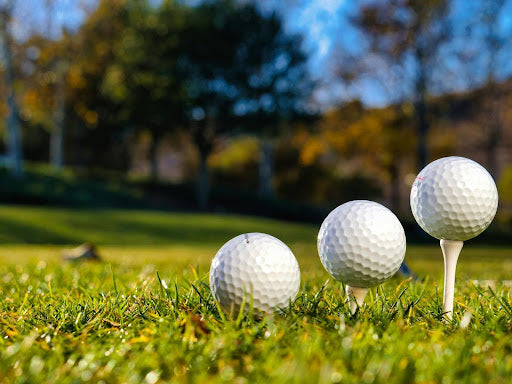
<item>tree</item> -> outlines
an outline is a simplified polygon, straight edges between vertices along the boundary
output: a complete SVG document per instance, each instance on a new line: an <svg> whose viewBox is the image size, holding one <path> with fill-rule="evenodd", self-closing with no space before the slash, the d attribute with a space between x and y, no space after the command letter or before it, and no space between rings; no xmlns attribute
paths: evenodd
<svg viewBox="0 0 512 384"><path fill-rule="evenodd" d="M484 9L481 13L482 23L485 31L484 36L484 44L487 54L486 67L485 65L486 81L487 111L483 124L487 129L488 133L488 137L486 145L487 159L487 167L496 180L499 175L496 156L497 156L497 149L502 137L503 125L502 109L503 97L497 82L498 71L501 61L498 56L509 42L511 30L504 34L500 29L500 19L505 4L505 0L486 0L484 3Z"/></svg>
<svg viewBox="0 0 512 384"><path fill-rule="evenodd" d="M244 19L243 10L249 7L237 5L230 1L204 2L189 14L183 36L183 42L185 49L180 60L180 67L186 82L187 94L189 101L187 110L191 122L190 127L192 138L199 152L199 163L198 186L197 194L199 206L203 208L207 207L209 192L209 173L207 161L215 145L219 135L231 130L235 124L234 106L241 94L241 88L246 80L238 64L246 62L245 58L237 61L237 54L243 52L239 50L243 40L245 24Z"/></svg>
<svg viewBox="0 0 512 384"><path fill-rule="evenodd" d="M12 18L15 2L14 0L0 0L0 34L1 54L4 64L4 74L6 87L8 115L7 118L8 144L8 151L9 165L13 174L17 177L23 176L21 126L20 122L18 102L16 98L14 83L14 67L12 50L14 42L12 32Z"/></svg>
<svg viewBox="0 0 512 384"><path fill-rule="evenodd" d="M66 39L54 40L45 35L33 35L19 46L26 52L27 58L22 66L27 66L31 70L25 71L18 68L24 87L24 91L20 98L20 110L25 122L25 130L42 128L49 134L49 159L54 168L59 169L64 165L64 130L66 110L67 64L71 58Z"/></svg>
<svg viewBox="0 0 512 384"><path fill-rule="evenodd" d="M369 55L364 59L374 68L366 67L374 73L380 73L374 67L379 62L385 65L383 76L388 76L393 71L400 80L392 83L395 88L390 92L395 95L393 102L398 104L412 98L416 121L415 126L418 139L417 144L417 158L418 168L422 169L428 161L427 137L430 125L427 107L427 98L430 91L441 88L435 76L442 66L441 51L449 37L449 0L390 0L385 2L373 1L362 6L353 21L362 33L369 43Z"/></svg>
<svg viewBox="0 0 512 384"><path fill-rule="evenodd" d="M128 1L127 6L127 24L121 40L115 51L115 58L107 70L103 83L103 90L119 107L119 119L126 125L133 125L137 131L148 130L151 134L150 157L152 179L158 179L158 145L164 134L183 124L185 97L184 84L177 71L178 60L183 47L180 42L185 20L185 8L172 1L165 1L158 7L153 7L146 1Z"/></svg>
<svg viewBox="0 0 512 384"><path fill-rule="evenodd" d="M119 117L121 105L114 102L104 88L104 82L107 71L115 61L117 48L126 32L127 18L127 0L102 0L75 34L67 33L63 36L63 42L72 56L67 70L66 89L66 109L67 141L66 152L71 163L91 168L98 167L125 171L129 163L128 145L132 127L123 124Z"/></svg>
<svg viewBox="0 0 512 384"><path fill-rule="evenodd" d="M454 49L458 56L458 63L457 67L459 80L472 96L473 107L468 112L475 124L473 131L473 139L484 152L482 160L486 162L486 167L495 179L499 179L501 168L497 158L506 138L504 129L506 116L507 90L504 80L510 76L510 66L512 51L512 26L505 22L512 2L505 0L483 0L470 5L464 13L464 17L461 21L456 31Z"/></svg>
<svg viewBox="0 0 512 384"><path fill-rule="evenodd" d="M240 4L227 0L213 2L204 2L191 13L185 33L185 51L182 63L190 100L189 111L192 121L192 136L199 152L200 162L198 196L201 207L205 207L208 199L208 167L207 161L219 135L245 130L255 131L266 139L275 135L278 126L285 120L290 120L306 110L304 99L310 95L311 87L306 68L306 58L300 47L300 39L296 36L289 36L284 33L281 20L275 15L263 16L253 4ZM271 166L271 152L268 141L264 140L262 162L262 190L270 193Z"/></svg>
<svg viewBox="0 0 512 384"><path fill-rule="evenodd" d="M260 194L269 198L273 193L273 162L274 144L273 139L278 136L280 129L300 120L311 120L314 116L314 110L311 99L314 83L309 72L307 57L302 48L302 36L289 34L284 31L282 21L275 13L263 18L258 14L254 13L252 17L256 20L247 25L246 37L243 41L240 50L246 53L248 63L241 66L245 71L244 75L247 80L242 96L235 106L237 113L243 116L249 129L261 138L260 169Z"/></svg>

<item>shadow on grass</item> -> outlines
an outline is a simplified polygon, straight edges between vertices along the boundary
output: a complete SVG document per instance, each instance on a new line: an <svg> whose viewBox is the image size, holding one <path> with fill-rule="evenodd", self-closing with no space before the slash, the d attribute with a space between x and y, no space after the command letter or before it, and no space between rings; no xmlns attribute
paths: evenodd
<svg viewBox="0 0 512 384"><path fill-rule="evenodd" d="M71 244L77 241L75 238L57 232L49 228L45 228L39 225L33 225L28 222L15 221L9 220L9 221L0 219L0 243L16 243L39 244Z"/></svg>
<svg viewBox="0 0 512 384"><path fill-rule="evenodd" d="M105 245L161 245L184 244L222 244L234 236L246 232L265 232L280 238L286 242L316 241L316 227L272 220L239 216L171 213L150 211L102 210L86 210L16 206L0 206L0 243L55 244L73 244L87 241Z"/></svg>

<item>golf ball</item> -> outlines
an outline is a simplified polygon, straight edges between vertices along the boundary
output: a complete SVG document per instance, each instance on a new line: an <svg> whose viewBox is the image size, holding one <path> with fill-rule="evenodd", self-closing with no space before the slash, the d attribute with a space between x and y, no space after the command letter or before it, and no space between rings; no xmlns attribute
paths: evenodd
<svg viewBox="0 0 512 384"><path fill-rule="evenodd" d="M417 176L411 189L410 202L413 215L420 226L428 233L437 239L465 241L478 235L487 228L495 216L498 204L498 192L493 178L481 165L474 161L463 157L445 157L428 164Z"/></svg>
<svg viewBox="0 0 512 384"><path fill-rule="evenodd" d="M323 222L318 235L318 251L322 264L332 277L352 287L368 288L380 284L396 273L404 259L406 247L406 240L404 230L397 217L387 208L375 202L364 200L356 200L341 205L332 211Z"/></svg>
<svg viewBox="0 0 512 384"><path fill-rule="evenodd" d="M267 234L259 233L247 233L235 237L222 246L213 259L209 276L210 286L214 297L224 310L239 312L244 299L247 303L245 309L249 308L251 300L254 308L266 312L271 312L278 308L285 308L294 300L298 292L300 284L300 272L298 263L291 250L280 240Z"/></svg>

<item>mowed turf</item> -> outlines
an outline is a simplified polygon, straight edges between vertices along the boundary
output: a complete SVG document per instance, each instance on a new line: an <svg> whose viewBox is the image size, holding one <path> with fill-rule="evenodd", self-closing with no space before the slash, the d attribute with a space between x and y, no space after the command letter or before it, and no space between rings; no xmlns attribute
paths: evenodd
<svg viewBox="0 0 512 384"><path fill-rule="evenodd" d="M0 207L0 382L41 383L63 382L146 383L169 382L304 382L361 382L365 383L436 382L508 383L512 374L512 301L507 279L512 279L512 249L465 245L459 262L454 321L444 321L441 311L443 266L441 253L434 238L431 246L408 246L406 261L424 280L415 282L396 277L377 289L372 289L364 307L354 316L350 316L341 284L332 280L321 266L316 250L317 227L237 216L182 214L119 210L76 210L23 207ZM211 260L218 248L233 236L248 231L265 232L281 238L295 252L301 268L302 282L298 298L284 313L272 316L228 316L219 311L208 288L208 271ZM85 241L96 243L105 263L66 264L60 261L61 251ZM478 286L490 278L492 287Z"/></svg>

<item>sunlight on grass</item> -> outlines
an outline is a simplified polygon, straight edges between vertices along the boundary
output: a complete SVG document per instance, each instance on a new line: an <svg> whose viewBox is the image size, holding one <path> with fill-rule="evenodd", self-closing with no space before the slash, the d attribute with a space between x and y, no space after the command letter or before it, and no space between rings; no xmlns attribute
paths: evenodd
<svg viewBox="0 0 512 384"><path fill-rule="evenodd" d="M499 282L512 277L511 249L465 245L459 262L453 322L444 321L441 309L443 262L440 248L435 240L428 246L408 245L406 260L422 280L412 281L396 276L378 288L371 289L364 305L354 317L350 314L341 284L329 278L316 253L316 227L235 216L191 215L133 211L111 211L102 215L94 211L58 210L1 207L0 222L5 230L0 245L0 381L34 383L61 382L149 383L166 382L275 382L322 383L345 382L382 383L431 382L502 382L512 374L512 304L509 287ZM300 263L302 282L298 297L285 313L272 316L241 316L232 319L219 311L208 286L208 272L211 261L221 244L247 228L279 235L292 249ZM98 241L98 252L106 262L74 264L61 261L61 252L85 240ZM492 287L474 285L473 280L492 279ZM24 244L15 243L15 239L23 239ZM59 245L49 245L56 238ZM16 225L9 227L11 219Z"/></svg>

